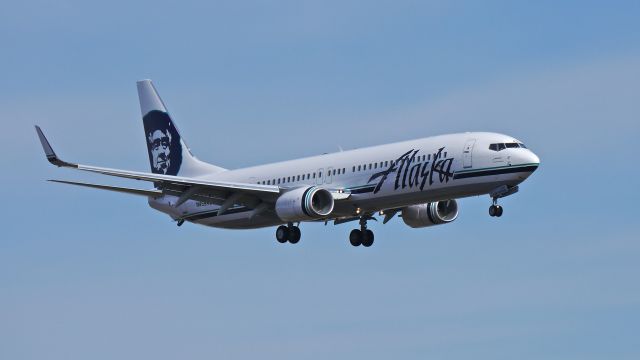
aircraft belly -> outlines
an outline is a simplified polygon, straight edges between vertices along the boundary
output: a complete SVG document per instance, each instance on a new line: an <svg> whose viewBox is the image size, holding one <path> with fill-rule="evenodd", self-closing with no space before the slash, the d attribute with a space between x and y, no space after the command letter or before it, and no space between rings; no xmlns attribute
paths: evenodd
<svg viewBox="0 0 640 360"><path fill-rule="evenodd" d="M232 229L247 229L276 226L283 223L281 219L274 215L260 215L252 217L252 211L248 211L244 213L240 213L200 218L196 220L191 220L192 222L207 226Z"/></svg>

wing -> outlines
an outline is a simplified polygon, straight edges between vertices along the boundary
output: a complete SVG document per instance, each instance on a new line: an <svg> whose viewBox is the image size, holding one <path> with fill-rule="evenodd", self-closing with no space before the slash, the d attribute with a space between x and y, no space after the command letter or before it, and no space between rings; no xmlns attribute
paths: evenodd
<svg viewBox="0 0 640 360"><path fill-rule="evenodd" d="M48 180L48 181L57 183L61 183L79 186L110 191L131 194L144 196L151 197L161 196L163 195L162 191L156 190L148 190L128 188L97 184L88 183L72 181L58 180Z"/></svg>
<svg viewBox="0 0 640 360"><path fill-rule="evenodd" d="M83 165L61 160L56 154L39 126L36 126L36 130L48 161L59 167L65 167L117 177L153 182L158 190L143 193L150 196L156 193L156 196L164 194L180 197L174 206L178 206L190 199L210 202L225 207L229 207L234 204L241 204L251 207L257 207L261 202L273 203L283 190L278 186L222 181L213 181L196 178L139 172ZM103 185L90 187L115 191L119 190L115 188ZM89 186L82 183L66 182L75 185ZM122 192L137 193L129 191L120 191Z"/></svg>

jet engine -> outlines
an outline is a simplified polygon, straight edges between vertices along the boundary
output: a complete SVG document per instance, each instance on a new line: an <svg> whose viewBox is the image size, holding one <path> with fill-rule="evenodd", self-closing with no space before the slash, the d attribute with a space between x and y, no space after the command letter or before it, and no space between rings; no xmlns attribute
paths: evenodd
<svg viewBox="0 0 640 360"><path fill-rule="evenodd" d="M291 190L281 195L277 200L275 206L275 210L279 218L285 221L289 221L293 222L311 219L317 219L325 217L333 211L334 205L334 200L332 194L328 190L312 186Z"/></svg>
<svg viewBox="0 0 640 360"><path fill-rule="evenodd" d="M419 228L448 223L454 221L458 215L458 208L456 200L447 200L431 203L409 206L402 209L402 219L407 225L413 228Z"/></svg>

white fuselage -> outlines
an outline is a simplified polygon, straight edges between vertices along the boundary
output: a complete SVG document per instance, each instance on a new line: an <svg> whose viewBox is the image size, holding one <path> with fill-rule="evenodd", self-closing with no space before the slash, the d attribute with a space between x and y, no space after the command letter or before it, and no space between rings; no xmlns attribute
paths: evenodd
<svg viewBox="0 0 640 360"><path fill-rule="evenodd" d="M334 190L341 190L350 195L347 199L337 202L330 218L348 217L390 209L397 209L411 205L485 194L503 185L516 186L527 178L538 166L540 159L531 151L523 146L495 149L489 149L491 144L521 144L518 140L506 135L494 133L463 133L431 137L257 166L220 172L202 177L207 180L240 182L270 185L277 185L283 188L295 188L312 185ZM176 203L177 197L165 195L161 197L149 199L150 206L175 218L214 227L233 228L253 228L278 225L284 223L274 212L266 212L255 215L250 207L235 206L218 215L219 205L190 200L177 207L171 205Z"/></svg>

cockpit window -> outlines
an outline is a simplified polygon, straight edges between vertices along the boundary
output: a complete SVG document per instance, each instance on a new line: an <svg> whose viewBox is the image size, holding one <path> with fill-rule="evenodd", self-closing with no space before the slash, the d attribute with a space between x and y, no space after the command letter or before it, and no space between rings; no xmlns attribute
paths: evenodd
<svg viewBox="0 0 640 360"><path fill-rule="evenodd" d="M519 143L495 143L489 145L489 149L493 151L499 151L503 150L507 148L526 148L525 144Z"/></svg>

